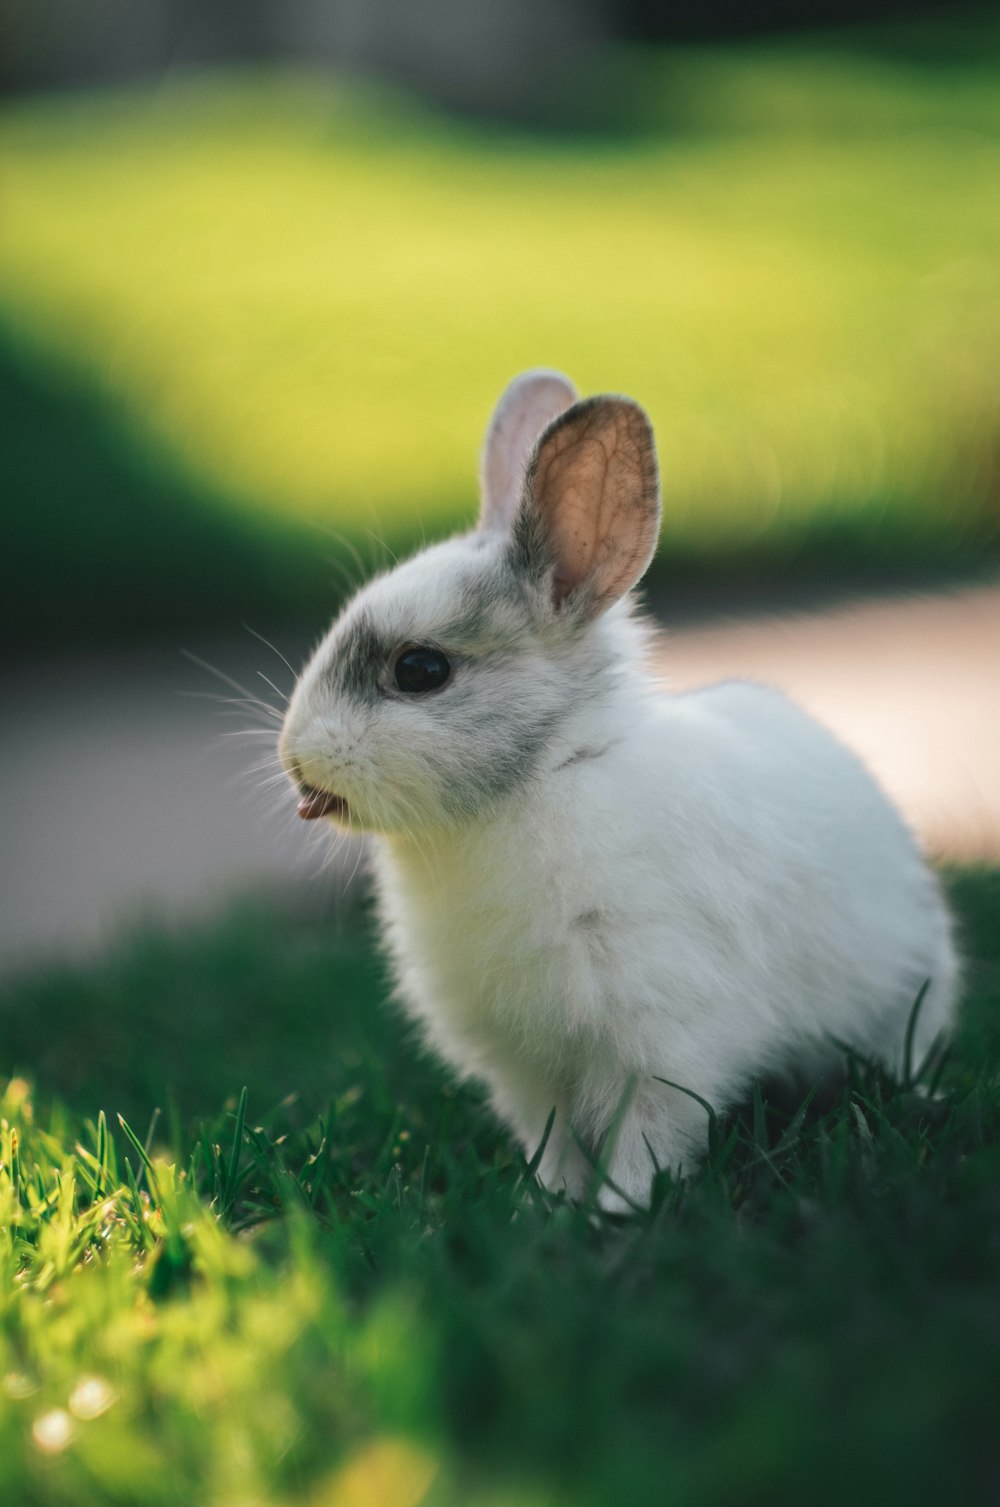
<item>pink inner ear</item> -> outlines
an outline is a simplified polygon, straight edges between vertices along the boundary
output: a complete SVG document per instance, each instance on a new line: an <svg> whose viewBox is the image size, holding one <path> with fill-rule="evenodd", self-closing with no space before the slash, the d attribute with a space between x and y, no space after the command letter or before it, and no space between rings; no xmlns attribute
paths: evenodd
<svg viewBox="0 0 1000 1507"><path fill-rule="evenodd" d="M657 468L651 428L644 412L629 400L604 398L577 405L542 438L530 480L531 494L555 559L553 591L557 603L586 585L597 608L605 606L628 591L643 574L655 549L660 515Z"/></svg>
<svg viewBox="0 0 1000 1507"><path fill-rule="evenodd" d="M539 370L523 373L511 382L499 401L487 433L481 461L482 504L480 526L486 529L508 529L520 498L525 468L540 435L550 423L572 405L576 395L572 384L559 372Z"/></svg>

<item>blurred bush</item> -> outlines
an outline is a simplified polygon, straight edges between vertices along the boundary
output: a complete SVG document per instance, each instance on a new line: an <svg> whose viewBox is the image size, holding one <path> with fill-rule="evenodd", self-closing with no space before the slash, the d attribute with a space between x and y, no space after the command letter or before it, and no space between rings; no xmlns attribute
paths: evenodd
<svg viewBox="0 0 1000 1507"><path fill-rule="evenodd" d="M611 49L586 82L590 131L537 133L460 122L401 92L303 71L222 71L99 93L30 98L8 105L1 127L6 228L0 243L0 378L36 418L12 427L6 464L17 522L4 559L4 609L11 619L47 624L101 622L289 611L331 597L340 538L369 558L470 519L475 504L475 453L495 395L513 372L536 363L565 368L585 391L624 389L646 403L660 435L667 501L662 556L678 573L909 567L972 561L997 544L1000 362L1000 27L980 17L974 35L935 62L831 42L774 41L730 51Z"/></svg>

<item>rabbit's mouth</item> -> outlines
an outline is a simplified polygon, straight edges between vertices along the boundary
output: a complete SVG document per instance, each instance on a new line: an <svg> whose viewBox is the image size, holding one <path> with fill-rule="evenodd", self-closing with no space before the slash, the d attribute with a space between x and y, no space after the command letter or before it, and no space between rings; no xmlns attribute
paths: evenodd
<svg viewBox="0 0 1000 1507"><path fill-rule="evenodd" d="M297 810L299 817L304 820L313 820L328 816L334 816L343 821L349 820L350 812L347 801L339 795L308 785L301 785L300 790L300 798Z"/></svg>

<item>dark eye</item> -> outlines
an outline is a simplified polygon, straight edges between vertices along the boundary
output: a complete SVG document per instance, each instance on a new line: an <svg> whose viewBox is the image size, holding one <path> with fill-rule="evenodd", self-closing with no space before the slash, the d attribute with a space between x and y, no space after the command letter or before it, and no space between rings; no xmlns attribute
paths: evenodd
<svg viewBox="0 0 1000 1507"><path fill-rule="evenodd" d="M434 649L423 647L414 647L404 651L396 661L394 675L397 688L408 693L418 693L436 690L446 683L451 673L451 666L446 656Z"/></svg>

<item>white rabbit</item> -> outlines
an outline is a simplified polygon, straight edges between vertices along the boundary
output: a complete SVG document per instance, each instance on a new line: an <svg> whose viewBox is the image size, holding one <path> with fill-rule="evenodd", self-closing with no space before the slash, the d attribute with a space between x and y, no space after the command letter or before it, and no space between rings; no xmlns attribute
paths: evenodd
<svg viewBox="0 0 1000 1507"><path fill-rule="evenodd" d="M914 999L927 982L912 1047L918 1059L953 1016L958 971L942 894L901 819L857 758L778 691L740 681L671 696L649 670L650 631L633 616L630 593L655 551L660 513L656 457L648 417L631 400L606 395L580 402L559 373L528 372L507 387L489 428L482 461L482 513L477 530L431 547L368 584L344 610L305 668L290 703L280 751L301 796L300 813L373 833L380 910L403 1001L453 1068L487 1083L495 1107L531 1155L556 1111L538 1173L545 1184L581 1196L600 1154L608 1177L601 1200L612 1208L647 1201L654 1167L685 1168L705 1149L707 1114L686 1088L722 1111L740 1101L755 1076L817 1078L843 1067L842 1046L898 1068Z"/></svg>

